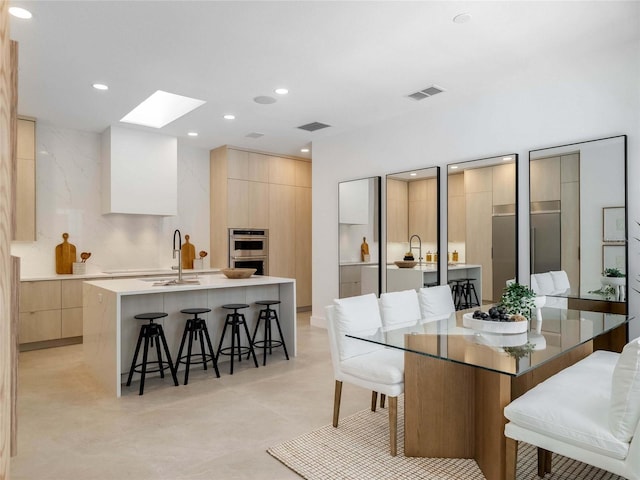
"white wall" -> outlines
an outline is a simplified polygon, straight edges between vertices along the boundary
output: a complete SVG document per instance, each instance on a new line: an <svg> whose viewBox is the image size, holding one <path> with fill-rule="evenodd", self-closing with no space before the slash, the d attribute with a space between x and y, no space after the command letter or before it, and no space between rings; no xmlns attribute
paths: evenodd
<svg viewBox="0 0 640 480"><path fill-rule="evenodd" d="M504 82L480 96L465 97L464 93L446 92L447 100L428 99L412 114L399 117L349 133L313 141L313 324L322 325L324 317L323 307L331 303L338 293L337 210L336 183L345 179L400 171L434 166L515 152L520 155L519 174L519 275L522 280L529 276L528 193L528 150L623 134L628 134L628 158L630 238L639 233L633 220L640 219L640 189L635 179L640 178L640 42L636 39L613 51L593 52L583 57L571 55L558 64L544 59L523 59L523 68L516 72L505 72ZM640 268L640 244L630 243L630 277L636 277ZM446 174L441 183L442 231L446 233ZM631 313L638 315L640 304L639 296L634 293L630 301ZM640 335L640 326L633 325L631 334ZM444 234L440 251L447 251Z"/></svg>
<svg viewBox="0 0 640 480"><path fill-rule="evenodd" d="M183 236L188 233L197 250L209 250L209 152L204 149L194 148L178 144L178 215L170 217L116 214L102 215L101 188L100 134L60 128L37 121L36 134L36 202L37 242L12 242L12 255L21 256L21 272L23 277L55 274L55 246L62 242L62 233L69 232L69 241L76 246L77 254L86 250L92 253L87 265L87 274L111 269L168 268L177 262L172 259L172 235L175 228L179 228Z"/></svg>

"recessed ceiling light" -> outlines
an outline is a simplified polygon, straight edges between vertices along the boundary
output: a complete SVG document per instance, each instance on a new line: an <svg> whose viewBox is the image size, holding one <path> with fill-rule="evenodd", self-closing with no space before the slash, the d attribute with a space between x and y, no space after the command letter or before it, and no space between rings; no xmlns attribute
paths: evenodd
<svg viewBox="0 0 640 480"><path fill-rule="evenodd" d="M458 166L457 165L454 165L450 166L450 169L458 169Z"/></svg>
<svg viewBox="0 0 640 480"><path fill-rule="evenodd" d="M222 117L227 120L234 120L236 118L235 115L231 114L226 114Z"/></svg>
<svg viewBox="0 0 640 480"><path fill-rule="evenodd" d="M109 87L105 84L97 83L95 83L92 85L94 89L105 91L109 89Z"/></svg>
<svg viewBox="0 0 640 480"><path fill-rule="evenodd" d="M198 133L196 132L188 132L187 135L193 137L197 137L198 135Z"/></svg>
<svg viewBox="0 0 640 480"><path fill-rule="evenodd" d="M289 90L285 88L278 88L274 90L276 94L281 95L285 95L289 93Z"/></svg>
<svg viewBox="0 0 640 480"><path fill-rule="evenodd" d="M202 105L207 102L205 101L166 92L158 90L132 110L119 121L124 122L156 128L161 128Z"/></svg>
<svg viewBox="0 0 640 480"><path fill-rule="evenodd" d="M453 22L457 24L461 24L469 22L473 16L469 13L467 12L456 15L453 19Z"/></svg>
<svg viewBox="0 0 640 480"><path fill-rule="evenodd" d="M302 148L300 151L303 153L307 153L311 150L308 148Z"/></svg>
<svg viewBox="0 0 640 480"><path fill-rule="evenodd" d="M416 172L412 172L411 171L410 176L415 177L413 176L417 176L417 173Z"/></svg>
<svg viewBox="0 0 640 480"><path fill-rule="evenodd" d="M9 9L9 13L13 16L17 18L24 19L31 19L33 14L29 11L23 8L19 7L10 7Z"/></svg>
<svg viewBox="0 0 640 480"><path fill-rule="evenodd" d="M507 157L503 157L503 161L511 161L513 158L510 156L505 156Z"/></svg>

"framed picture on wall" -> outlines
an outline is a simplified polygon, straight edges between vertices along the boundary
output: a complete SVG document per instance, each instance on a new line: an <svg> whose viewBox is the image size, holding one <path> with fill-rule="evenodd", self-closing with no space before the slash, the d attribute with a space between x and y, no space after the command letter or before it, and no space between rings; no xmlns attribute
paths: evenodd
<svg viewBox="0 0 640 480"><path fill-rule="evenodd" d="M625 221L625 207L603 207L603 242L608 243L622 243L626 240Z"/></svg>
<svg viewBox="0 0 640 480"><path fill-rule="evenodd" d="M625 262L626 258L625 253L625 245L603 245L603 270L610 268L616 268L626 275L626 267Z"/></svg>

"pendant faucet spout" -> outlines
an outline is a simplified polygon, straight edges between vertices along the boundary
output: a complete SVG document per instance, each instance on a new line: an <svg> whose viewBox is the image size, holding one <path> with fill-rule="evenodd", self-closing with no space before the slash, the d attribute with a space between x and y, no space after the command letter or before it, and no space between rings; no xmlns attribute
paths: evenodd
<svg viewBox="0 0 640 480"><path fill-rule="evenodd" d="M176 252L178 255L178 283L182 283L182 260L181 249L182 243L181 232L177 229L175 229L173 237L173 258L176 259ZM176 246L176 237L178 241L177 244L177 249Z"/></svg>

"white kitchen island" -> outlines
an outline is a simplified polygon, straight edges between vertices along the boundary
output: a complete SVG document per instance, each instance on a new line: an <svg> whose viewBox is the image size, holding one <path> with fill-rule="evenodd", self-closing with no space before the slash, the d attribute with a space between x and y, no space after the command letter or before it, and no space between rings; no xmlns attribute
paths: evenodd
<svg viewBox="0 0 640 480"><path fill-rule="evenodd" d="M411 268L400 268L395 265L387 265L387 291L399 291L411 289L419 289L428 284L437 282L437 268L435 264L424 263ZM479 299L482 299L482 266L477 264L458 264L448 264L448 281L450 282L455 279L466 278L474 278L473 282Z"/></svg>
<svg viewBox="0 0 640 480"><path fill-rule="evenodd" d="M247 279L229 279L222 275L208 275L199 277L199 284L153 286L158 279L124 279L89 281L83 283L83 347L85 360L94 375L111 395L121 396L121 384L125 382L131 364L140 327L144 321L133 319L134 315L149 312L166 312L168 316L157 321L163 325L172 358L175 362L183 330L188 316L180 313L181 309L202 307L211 308L211 312L202 316L206 319L213 345L217 348L228 311L221 308L224 303L246 303L251 307L243 310L251 333L255 324L259 307L253 303L258 300L275 299L282 301L276 308L289 355L296 356L296 308L294 279L264 276L253 276ZM134 374L134 381L139 379L139 374ZM220 368L221 374L225 374L225 368ZM229 359L223 356L220 360L224 361ZM276 348L274 355L281 350Z"/></svg>

